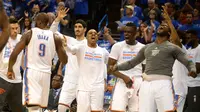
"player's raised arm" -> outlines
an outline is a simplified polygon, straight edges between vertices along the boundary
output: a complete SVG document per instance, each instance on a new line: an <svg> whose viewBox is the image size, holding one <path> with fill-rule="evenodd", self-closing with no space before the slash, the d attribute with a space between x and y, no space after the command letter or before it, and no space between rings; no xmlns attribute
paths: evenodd
<svg viewBox="0 0 200 112"><path fill-rule="evenodd" d="M66 64L68 60L68 57L65 50L63 45L62 38L61 38L56 34L54 34L55 45L56 47L56 51L58 55L60 61L64 64Z"/></svg>
<svg viewBox="0 0 200 112"><path fill-rule="evenodd" d="M10 32L9 28L9 25L8 16L7 16L3 6L3 2L4 1L0 0L0 27L2 31L2 33L0 37L0 53L6 44L8 40L9 36L9 30Z"/></svg>

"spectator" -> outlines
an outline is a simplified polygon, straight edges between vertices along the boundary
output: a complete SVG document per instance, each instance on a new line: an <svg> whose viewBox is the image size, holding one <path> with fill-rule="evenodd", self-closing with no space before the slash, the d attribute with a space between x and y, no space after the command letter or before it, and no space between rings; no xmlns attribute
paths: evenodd
<svg viewBox="0 0 200 112"><path fill-rule="evenodd" d="M52 84L52 89L50 89L49 95L49 99L47 109L48 110L50 111L57 110L58 106L58 103L60 94L63 81L63 76L61 75L56 75L53 77Z"/></svg>
<svg viewBox="0 0 200 112"><path fill-rule="evenodd" d="M45 5L42 9L42 11L47 12L51 12L55 13L56 9L56 0L46 0Z"/></svg>
<svg viewBox="0 0 200 112"><path fill-rule="evenodd" d="M126 25L128 23L134 23L138 28L139 24L139 20L138 17L137 17L133 15L134 11L134 10L133 6L129 5L127 5L126 8L126 16L122 17L120 20L120 22L124 25ZM120 37L120 41L123 41L124 39L124 34L123 33L124 27L119 26L118 29L121 33Z"/></svg>
<svg viewBox="0 0 200 112"><path fill-rule="evenodd" d="M32 23L31 18L27 17L24 18L24 23L22 27L21 32L22 34L27 31L31 29L31 25Z"/></svg>
<svg viewBox="0 0 200 112"><path fill-rule="evenodd" d="M61 18L58 29L59 32L65 35L73 35L68 33L69 29L69 25L68 25L70 18L68 14L67 16L66 16L63 18ZM59 11L64 9L65 7L65 6L64 2L59 2L58 5L56 13L57 11L57 16Z"/></svg>
<svg viewBox="0 0 200 112"><path fill-rule="evenodd" d="M157 17L156 15L156 20L160 21L160 17L161 13L160 9L157 7L156 6L155 1L153 0L148 0L148 8L145 8L143 12L144 18L146 21L149 17L149 14L150 10L154 9L154 12L155 10Z"/></svg>
<svg viewBox="0 0 200 112"><path fill-rule="evenodd" d="M8 16L11 16L12 15L14 11L12 7L12 4L11 0L3 0L3 4L6 12Z"/></svg>
<svg viewBox="0 0 200 112"><path fill-rule="evenodd" d="M75 3L74 14L76 15L76 19L80 19L87 20L88 12L89 12L88 7L88 0L75 0L76 2Z"/></svg>
<svg viewBox="0 0 200 112"><path fill-rule="evenodd" d="M153 25L149 31L148 29L148 25L144 22L142 23L141 23L138 31L136 35L136 40L141 43L144 44L150 43L152 38L152 35L154 31L154 27Z"/></svg>
<svg viewBox="0 0 200 112"><path fill-rule="evenodd" d="M134 11L134 14L133 15L137 17L141 20L143 20L143 15L142 10L139 6L135 5L135 1L137 0L128 0L127 4L132 6ZM125 12L127 12L122 9L121 10L121 17L126 16L126 13L124 15L124 11Z"/></svg>
<svg viewBox="0 0 200 112"><path fill-rule="evenodd" d="M150 29L152 30L150 31L154 34L152 34L154 38L152 38L152 41L155 41L156 37L156 33L154 32L156 32L158 27L160 24L156 19L156 15L157 16L155 11L153 8L149 13L149 17L150 19L144 22L148 25L149 30ZM153 26L154 29L152 29Z"/></svg>
<svg viewBox="0 0 200 112"><path fill-rule="evenodd" d="M192 30L196 30L194 31L198 32L198 38L200 38L200 27L199 27L194 24L193 23L193 18L194 16L192 12L188 12L186 15L186 18L187 22L186 20L187 24L184 25L179 28L179 30L183 31Z"/></svg>
<svg viewBox="0 0 200 112"><path fill-rule="evenodd" d="M195 9L192 11L194 12L193 23L196 25L200 27L200 17L199 10Z"/></svg>

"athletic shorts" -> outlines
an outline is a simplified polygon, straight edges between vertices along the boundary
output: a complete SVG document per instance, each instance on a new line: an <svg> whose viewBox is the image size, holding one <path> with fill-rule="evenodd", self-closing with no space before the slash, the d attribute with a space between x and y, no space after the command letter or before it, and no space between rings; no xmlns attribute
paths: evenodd
<svg viewBox="0 0 200 112"><path fill-rule="evenodd" d="M188 110L187 108L188 112L200 112L200 86L196 87L189 87L188 90L187 98Z"/></svg>
<svg viewBox="0 0 200 112"><path fill-rule="evenodd" d="M83 112L98 111L103 111L104 95L104 86L99 86L95 87L94 91L86 91L78 90L77 97L77 112Z"/></svg>
<svg viewBox="0 0 200 112"><path fill-rule="evenodd" d="M113 97L111 104L111 110L116 111L126 111L126 107L128 106L128 111L131 112L138 111L139 105L139 98L138 93L140 86L142 82L142 78L140 77L135 77L134 80L133 88L130 89L126 87L126 85L122 79L118 79L117 83L116 84L114 92Z"/></svg>
<svg viewBox="0 0 200 112"><path fill-rule="evenodd" d="M36 105L42 107L47 107L49 94L50 84L50 82L51 74L49 73L42 72L31 69L27 68L24 73L23 88L23 92L22 97L23 105Z"/></svg>
<svg viewBox="0 0 200 112"><path fill-rule="evenodd" d="M75 84L65 81L62 87L62 88L59 100L59 104L62 105L69 107L70 107L71 104L76 97L77 91L77 84Z"/></svg>
<svg viewBox="0 0 200 112"><path fill-rule="evenodd" d="M158 112L162 112L171 111L175 109L174 104L174 96L172 88L172 81L170 80L154 80L154 81L147 82L149 81L143 81L141 85L141 87L139 93L139 112L156 112L156 109L158 109Z"/></svg>

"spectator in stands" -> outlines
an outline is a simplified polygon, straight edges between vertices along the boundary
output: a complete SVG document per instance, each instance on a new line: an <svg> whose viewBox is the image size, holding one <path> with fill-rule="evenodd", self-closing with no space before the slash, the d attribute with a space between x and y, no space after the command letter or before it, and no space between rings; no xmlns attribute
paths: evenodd
<svg viewBox="0 0 200 112"><path fill-rule="evenodd" d="M151 29L151 31L153 34L152 33L153 36L152 41L155 41L156 37L156 33L154 32L156 32L158 27L160 24L156 19L157 15L155 10L154 9L150 10L149 15L149 20L145 21L146 25L147 23L148 29ZM155 29L150 28L152 27Z"/></svg>
<svg viewBox="0 0 200 112"><path fill-rule="evenodd" d="M74 14L76 15L76 19L82 19L86 21L88 16L89 11L88 8L89 8L88 5L88 0L75 0L76 2L75 3Z"/></svg>
<svg viewBox="0 0 200 112"><path fill-rule="evenodd" d="M61 18L58 29L59 32L65 35L72 35L68 33L69 29L68 31L69 28L69 25L68 25L70 18L68 14L66 14L68 15L63 18ZM56 11L58 16L58 12L61 10L65 9L65 5L64 2L59 2L58 5L57 10Z"/></svg>
<svg viewBox="0 0 200 112"><path fill-rule="evenodd" d="M149 31L148 26L145 22L142 22L140 25L140 26L137 33L136 34L136 40L141 43L144 44L146 44L151 43L152 37L153 31L154 33L154 29L155 25L154 27L153 23Z"/></svg>
<svg viewBox="0 0 200 112"><path fill-rule="evenodd" d="M60 94L63 81L63 76L61 75L56 75L53 77L52 84L52 89L50 89L49 95L49 99L47 109L48 110L50 111L57 110L58 106L58 103Z"/></svg>
<svg viewBox="0 0 200 112"><path fill-rule="evenodd" d="M193 18L194 16L192 12L188 12L186 15L187 24L186 22L186 24L181 26L179 29L179 30L183 31L192 30L196 30L194 31L198 32L198 38L200 38L200 27L194 24L193 23Z"/></svg>
<svg viewBox="0 0 200 112"><path fill-rule="evenodd" d="M45 5L42 9L42 11L47 12L51 12L55 13L56 9L56 0L46 0Z"/></svg>
<svg viewBox="0 0 200 112"><path fill-rule="evenodd" d="M14 12L12 5L12 4L11 0L3 0L3 4L6 12L8 16L11 16Z"/></svg>
<svg viewBox="0 0 200 112"><path fill-rule="evenodd" d="M31 29L31 22L32 24L31 18L27 17L24 18L24 23L21 29L21 32L22 34L27 31Z"/></svg>
<svg viewBox="0 0 200 112"><path fill-rule="evenodd" d="M143 20L143 15L142 10L139 6L135 5L135 1L137 0L128 0L127 3L127 5L131 5L132 6L134 11L133 15L137 17L141 20ZM123 13L127 11L124 11L124 10L122 7L121 12L121 17L126 16L126 12L125 14Z"/></svg>
<svg viewBox="0 0 200 112"><path fill-rule="evenodd" d="M139 20L138 17L137 17L133 15L134 11L134 7L131 5L127 5L126 8L126 16L122 17L120 20L120 21L124 26L128 23L134 23L138 28L139 24ZM122 26L123 27L119 26L118 29L121 33L120 37L120 41L123 41L124 39L124 33L123 35L124 27Z"/></svg>
<svg viewBox="0 0 200 112"><path fill-rule="evenodd" d="M194 15L193 19L193 23L200 27L200 17L199 10L195 9L193 11Z"/></svg>
<svg viewBox="0 0 200 112"><path fill-rule="evenodd" d="M110 29L106 27L104 27L103 31L104 32L100 31L99 35L100 33L99 37L100 36L98 41L97 42L99 46L105 48L109 53L113 44L114 45L116 42L112 37L111 34L111 29ZM102 35L101 36L102 33L104 34Z"/></svg>
<svg viewBox="0 0 200 112"><path fill-rule="evenodd" d="M160 17L161 13L160 9L156 6L155 1L156 0L148 0L148 8L145 8L143 12L144 18L144 20L147 20L149 18L149 14L150 10L152 10L153 9L156 13L157 17L156 15L156 20L160 21Z"/></svg>

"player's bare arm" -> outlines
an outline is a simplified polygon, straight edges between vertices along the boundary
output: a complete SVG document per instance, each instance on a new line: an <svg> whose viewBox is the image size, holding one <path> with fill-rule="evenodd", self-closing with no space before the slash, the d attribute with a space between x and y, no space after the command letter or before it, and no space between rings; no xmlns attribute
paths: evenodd
<svg viewBox="0 0 200 112"><path fill-rule="evenodd" d="M56 47L56 51L58 55L59 59L60 60L62 64L66 64L68 60L68 57L64 48L62 40L57 34L54 34L55 45Z"/></svg>
<svg viewBox="0 0 200 112"><path fill-rule="evenodd" d="M32 32L33 31L29 31L27 32L23 35L22 36L20 41L16 46L11 55L9 61L8 71L7 76L9 79L14 79L15 77L13 70L13 67L20 52L24 49L25 49L26 45L28 45L29 42L31 38Z"/></svg>
<svg viewBox="0 0 200 112"><path fill-rule="evenodd" d="M9 25L8 16L7 16L3 6L3 2L4 1L0 0L0 28L2 29L2 33L0 37L0 53L6 44L8 40L9 36L9 30L10 32L9 27Z"/></svg>

